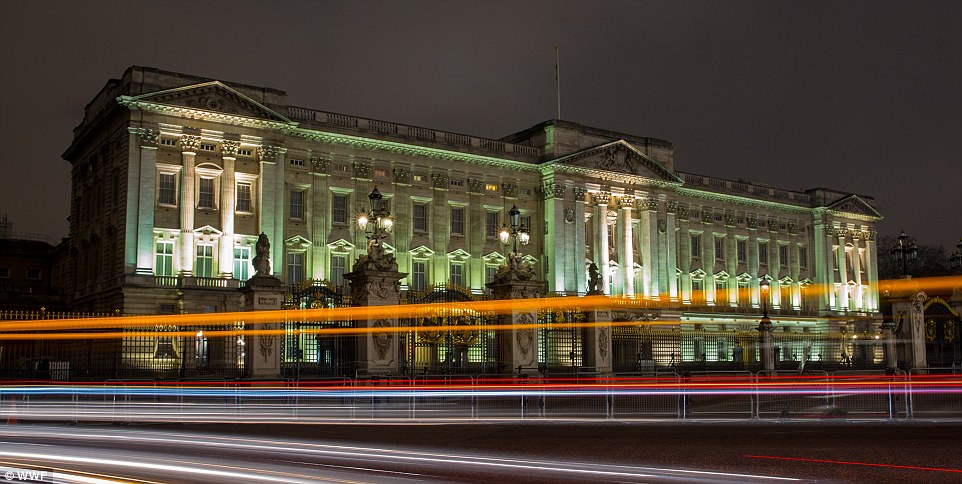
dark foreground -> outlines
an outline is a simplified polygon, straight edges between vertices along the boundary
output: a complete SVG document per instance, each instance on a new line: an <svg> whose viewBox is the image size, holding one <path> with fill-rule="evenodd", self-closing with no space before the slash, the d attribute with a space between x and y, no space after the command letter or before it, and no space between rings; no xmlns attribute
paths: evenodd
<svg viewBox="0 0 962 484"><path fill-rule="evenodd" d="M0 426L0 454L9 449L62 446L65 452L108 452L132 461L148 455L165 461L205 463L196 465L238 469L255 477L252 468L266 469L264 478L284 482L389 482L393 481L506 482L788 482L962 482L962 422L771 422L618 422L445 423L410 424L257 425L27 426ZM234 475L186 475L157 466L107 470L88 461L74 466L92 472L166 482L243 482ZM40 436L21 432L31 428L48 432ZM317 454L302 453L302 447L320 448ZM17 460L1 455L3 464ZM204 440L215 433L221 440ZM245 444L233 448L223 442Z"/></svg>

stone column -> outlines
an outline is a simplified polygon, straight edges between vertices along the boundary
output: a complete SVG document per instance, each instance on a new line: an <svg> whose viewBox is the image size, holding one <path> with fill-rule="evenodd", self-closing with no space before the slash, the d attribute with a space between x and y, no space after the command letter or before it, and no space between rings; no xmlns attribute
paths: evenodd
<svg viewBox="0 0 962 484"><path fill-rule="evenodd" d="M574 284L571 289L577 292L579 296L587 291L587 280L585 263L586 257L586 213L585 188L576 186L572 188L575 199L575 205L573 217L574 233L573 247L571 251L567 253L569 258L573 253L573 263L570 277L571 277Z"/></svg>
<svg viewBox="0 0 962 484"><path fill-rule="evenodd" d="M665 200L667 213L666 218L666 235L664 265L665 275L668 282L668 292L670 301L675 302L682 300L679 290L677 270L681 261L678 253L676 239L676 222L675 215L677 208L677 202Z"/></svg>
<svg viewBox="0 0 962 484"><path fill-rule="evenodd" d="M179 209L180 209L181 240L180 255L180 275L190 276L193 271L194 254L193 235L195 210L196 206L195 195L195 157L200 141L200 136L185 135L180 138L180 145L182 152L183 167L182 171Z"/></svg>
<svg viewBox="0 0 962 484"><path fill-rule="evenodd" d="M632 233L632 213L631 211L635 204L635 200L633 196L626 196L618 199L618 203L621 210L618 220L618 229L619 241L618 246L619 258L619 262L623 269L623 285L624 289L623 294L633 298L635 294L634 281L634 261Z"/></svg>
<svg viewBox="0 0 962 484"><path fill-rule="evenodd" d="M906 293L901 300L893 303L893 314L895 326L901 326L899 337L905 341L904 362L906 371L915 368L927 368L927 363L924 314L924 302L929 298L925 293L913 290Z"/></svg>
<svg viewBox="0 0 962 484"><path fill-rule="evenodd" d="M397 306L400 302L400 281L408 275L398 272L396 260L392 254L383 253L383 248L372 248L354 264L352 272L344 274L345 279L349 281L352 306ZM357 336L357 356L359 373L371 375L395 375L399 373L399 335L397 331L398 317L382 317L374 320L366 319L357 321L356 327L363 332Z"/></svg>
<svg viewBox="0 0 962 484"><path fill-rule="evenodd" d="M154 237L153 233L156 181L156 162L160 132L143 128L139 133L140 141L140 162L137 170L128 175L128 203L134 202L138 204L136 212L128 212L128 217L136 216L136 273L141 274L152 274L155 262L154 255ZM136 200L132 197L139 188Z"/></svg>
<svg viewBox="0 0 962 484"><path fill-rule="evenodd" d="M838 246L837 256L841 286L838 294L837 309L842 310L847 310L849 306L849 298L848 273L849 267L847 266L845 229L837 229L837 235L836 242Z"/></svg>
<svg viewBox="0 0 962 484"><path fill-rule="evenodd" d="M219 243L219 256L218 261L219 271L222 277L231 278L233 273L234 222L236 197L235 162L239 141L224 140L220 147L223 163L223 172L221 176L221 197L220 210L222 234Z"/></svg>
<svg viewBox="0 0 962 484"><path fill-rule="evenodd" d="M501 329L497 330L498 350L498 373L519 375L538 371L538 316L536 310L526 310L514 309L510 312L499 316L499 326L507 326L511 329ZM510 299L514 300L539 298L543 282L534 280L534 271L529 264L523 263L518 256L509 260L508 265L500 267L493 282L487 284L496 299Z"/></svg>
<svg viewBox="0 0 962 484"><path fill-rule="evenodd" d="M868 281L862 283L868 286L864 296L863 307L866 311L874 311L879 309L878 288L877 261L876 234L875 229L869 229L865 237L866 263L866 269L865 271Z"/></svg>
<svg viewBox="0 0 962 484"><path fill-rule="evenodd" d="M253 327L247 326L246 330L271 330L279 332L269 334L249 334L245 336L244 354L245 368L245 376L250 379L259 380L270 380L283 378L281 359L282 345L286 336L278 331L284 329L284 321L279 321L274 323L259 324ZM244 305L245 311L280 310L284 300L286 289L279 279L269 274L269 269L267 274L258 273L248 280L245 286L240 289L244 296Z"/></svg>
<svg viewBox="0 0 962 484"><path fill-rule="evenodd" d="M894 333L895 325L893 320L887 317L883 322L880 327L883 339L884 361L887 369L897 369L897 358L895 334Z"/></svg>
<svg viewBox="0 0 962 484"><path fill-rule="evenodd" d="M569 289L565 284L568 271L565 267L570 258L565 252L566 239L565 234L564 205L564 196L566 188L563 182L551 182L545 181L542 187L542 193L544 197L544 213L548 228L545 238L545 253L549 260L549 265L544 268L551 271L547 274L548 292L562 293Z"/></svg>
<svg viewBox="0 0 962 484"><path fill-rule="evenodd" d="M609 276L610 272L609 261L609 246L607 224L607 210L611 195L607 192L601 192L593 194L593 198L595 203L593 227L595 231L593 242L593 258L601 273L602 281L602 289L605 294L610 294L612 289L609 286Z"/></svg>
<svg viewBox="0 0 962 484"><path fill-rule="evenodd" d="M659 199L651 197L641 201L641 222L640 229L642 233L642 257L646 263L643 267L643 283L648 289L647 295L653 298L659 298L661 290L661 281L659 277L658 263L659 259L658 248L658 224L657 215Z"/></svg>

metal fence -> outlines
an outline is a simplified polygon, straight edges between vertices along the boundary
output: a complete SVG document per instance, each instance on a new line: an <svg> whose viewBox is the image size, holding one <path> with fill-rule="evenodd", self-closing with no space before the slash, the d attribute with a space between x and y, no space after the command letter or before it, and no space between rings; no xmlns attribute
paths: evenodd
<svg viewBox="0 0 962 484"><path fill-rule="evenodd" d="M538 419L668 420L803 419L842 418L855 420L962 419L962 377L956 369L930 369L908 374L844 371L806 375L775 373L724 372L674 373L608 378L551 378L489 379L450 375L423 375L415 377L328 378L304 382L257 382L226 380L220 383L182 382L176 387L151 380L126 380L84 385L6 385L0 388L0 421L45 420L134 422L139 421L307 422L316 421Z"/></svg>

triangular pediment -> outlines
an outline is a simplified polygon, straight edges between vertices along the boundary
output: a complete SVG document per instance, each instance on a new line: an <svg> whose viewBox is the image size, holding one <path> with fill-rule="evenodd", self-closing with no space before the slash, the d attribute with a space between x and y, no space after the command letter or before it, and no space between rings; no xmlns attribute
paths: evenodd
<svg viewBox="0 0 962 484"><path fill-rule="evenodd" d="M222 113L229 115L268 120L290 124L291 120L281 115L264 105L252 99L238 91L218 81L209 82L149 93L129 98L131 101L161 104L203 111Z"/></svg>
<svg viewBox="0 0 962 484"><path fill-rule="evenodd" d="M682 183L681 179L662 165L646 155L625 140L617 140L565 156L554 161L554 163L593 170L598 170L625 174L672 183Z"/></svg>
<svg viewBox="0 0 962 484"><path fill-rule="evenodd" d="M832 211L849 213L871 217L882 218L879 212L857 195L850 195L828 206L827 208Z"/></svg>

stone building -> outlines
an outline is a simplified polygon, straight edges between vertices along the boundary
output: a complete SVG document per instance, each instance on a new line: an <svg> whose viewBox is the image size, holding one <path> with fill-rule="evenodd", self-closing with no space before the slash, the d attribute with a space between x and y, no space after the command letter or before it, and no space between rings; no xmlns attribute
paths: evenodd
<svg viewBox="0 0 962 484"><path fill-rule="evenodd" d="M775 330L876 333L879 305L876 268L875 225L880 218L871 197L823 188L795 191L740 180L709 177L676 170L672 143L553 119L497 140L287 105L285 91L133 66L107 83L88 105L64 158L72 164L68 298L74 309L142 314L239 310L238 286L251 275L253 246L260 231L270 236L274 273L289 284L322 279L341 286L354 260L365 251L364 233L357 228L356 215L369 209L368 194L376 187L386 198L395 223L386 248L396 255L404 291L424 291L439 283L452 283L479 295L507 257L497 235L512 205L521 210L523 224L531 229L531 242L523 251L547 292L573 296L586 294L589 262L600 267L602 291L659 303L656 317L695 327L729 331L756 326L763 305L775 316ZM714 359L716 354L695 347L679 357ZM769 280L771 291L764 302L759 282Z"/></svg>

